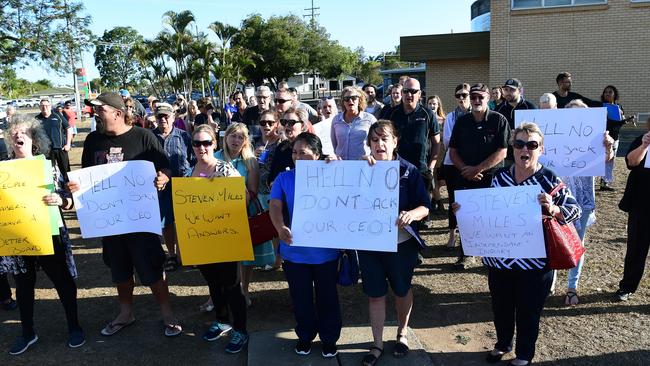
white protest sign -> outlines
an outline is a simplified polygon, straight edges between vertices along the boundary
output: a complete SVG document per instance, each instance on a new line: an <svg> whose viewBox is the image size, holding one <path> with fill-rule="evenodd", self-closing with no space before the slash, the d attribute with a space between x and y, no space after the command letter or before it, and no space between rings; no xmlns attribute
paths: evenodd
<svg viewBox="0 0 650 366"><path fill-rule="evenodd" d="M650 157L647 155L650 155L646 152L645 162L644 167L646 168L650 168Z"/></svg>
<svg viewBox="0 0 650 366"><path fill-rule="evenodd" d="M461 205L456 214L464 255L476 256L508 258L545 258L546 254L542 223L541 208L537 198L542 189L539 185L460 190L455 191L456 202Z"/></svg>
<svg viewBox="0 0 650 366"><path fill-rule="evenodd" d="M366 161L336 161L329 163L322 161L297 161L293 217L291 227L294 246L349 249L392 252L397 252L397 230L396 221L398 213L399 185L399 161L380 161L371 167Z"/></svg>
<svg viewBox="0 0 650 366"><path fill-rule="evenodd" d="M539 162L552 170L559 176L605 176L605 160L606 154L604 144L604 134L606 130L607 108L570 108L568 109L515 110L515 125L519 126L522 122L532 122L538 125L544 135L544 145L545 153L540 156Z"/></svg>
<svg viewBox="0 0 650 366"><path fill-rule="evenodd" d="M149 232L161 235L161 222L157 191L154 185L156 173L153 163L146 161L128 161L123 162L100 165L69 172L69 179L79 183L81 189L73 194L82 237L87 238L99 237L138 232Z"/></svg>

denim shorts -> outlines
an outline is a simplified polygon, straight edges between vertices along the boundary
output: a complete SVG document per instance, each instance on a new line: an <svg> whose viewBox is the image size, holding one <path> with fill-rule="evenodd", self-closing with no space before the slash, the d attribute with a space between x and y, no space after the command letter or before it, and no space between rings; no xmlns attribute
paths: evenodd
<svg viewBox="0 0 650 366"><path fill-rule="evenodd" d="M420 246L414 237L402 243L398 244L398 252L388 252L358 251L360 269L364 293L370 297L381 297L387 294L389 284L395 295L399 297L406 296L411 287L412 280L414 269L417 264L417 260Z"/></svg>

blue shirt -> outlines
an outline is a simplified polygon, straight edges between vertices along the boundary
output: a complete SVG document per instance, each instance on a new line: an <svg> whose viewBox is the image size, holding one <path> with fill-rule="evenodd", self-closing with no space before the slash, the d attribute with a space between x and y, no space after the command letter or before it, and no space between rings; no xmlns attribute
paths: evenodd
<svg viewBox="0 0 650 366"><path fill-rule="evenodd" d="M312 264L319 264L331 261L338 258L340 250L336 249L291 246L280 240L278 251L282 258L295 263ZM289 171L280 173L275 180L272 186L270 198L282 201L283 205L285 224L290 227L293 214L295 186L295 169ZM288 218L286 214L288 211Z"/></svg>
<svg viewBox="0 0 650 366"><path fill-rule="evenodd" d="M185 131L175 127L174 126L167 137L163 139L161 131L157 129L153 131L159 141L163 147L169 159L171 172L173 177L185 177L190 169L191 163L195 160L192 148L190 135Z"/></svg>
<svg viewBox="0 0 650 366"><path fill-rule="evenodd" d="M425 186L422 176L418 170L413 164L398 156L397 159L400 165L399 196L399 211L406 211L414 209L421 206L426 206L429 210L431 207L430 197ZM418 227L419 221L413 221L409 226L405 228L407 232L413 236L417 240L421 247L425 248L426 244L420 236Z"/></svg>

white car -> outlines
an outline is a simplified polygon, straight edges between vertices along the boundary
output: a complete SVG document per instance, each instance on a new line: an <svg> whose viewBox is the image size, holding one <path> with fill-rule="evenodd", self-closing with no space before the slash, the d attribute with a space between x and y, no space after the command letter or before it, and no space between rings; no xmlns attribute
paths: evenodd
<svg viewBox="0 0 650 366"><path fill-rule="evenodd" d="M0 121L4 121L6 118L7 117L6 108L5 106L0 106Z"/></svg>

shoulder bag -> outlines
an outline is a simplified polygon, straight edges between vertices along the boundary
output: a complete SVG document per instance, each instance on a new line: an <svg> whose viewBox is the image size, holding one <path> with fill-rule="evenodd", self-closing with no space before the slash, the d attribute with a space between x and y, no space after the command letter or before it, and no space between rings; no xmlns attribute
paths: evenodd
<svg viewBox="0 0 650 366"><path fill-rule="evenodd" d="M561 223L553 216L543 215L543 227L549 268L554 269L570 269L576 267L585 250L581 240L576 231L575 226L571 223ZM565 183L561 183L553 189L550 195L553 196L560 190L565 187Z"/></svg>

